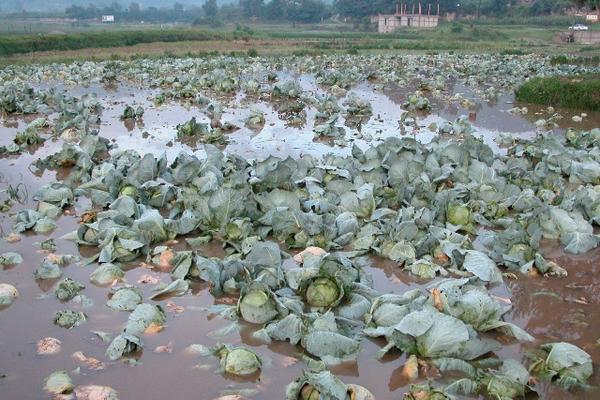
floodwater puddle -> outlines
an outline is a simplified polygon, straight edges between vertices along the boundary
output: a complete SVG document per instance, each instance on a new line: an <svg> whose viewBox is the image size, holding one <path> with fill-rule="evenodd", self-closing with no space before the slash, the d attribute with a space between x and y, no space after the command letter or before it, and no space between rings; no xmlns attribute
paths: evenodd
<svg viewBox="0 0 600 400"><path fill-rule="evenodd" d="M208 309L215 304L234 303L236 298L213 298L207 284L195 284L185 296L160 299L156 301L167 311L167 325L161 334L143 334L144 350L131 361L107 362L103 356L107 346L94 331L107 332L113 337L124 328L129 313L112 311L106 305L108 290L90 283L89 276L95 267L79 261L63 268L63 275L85 284L85 293L94 304L69 306L88 315L87 323L72 330L61 329L52 323L54 313L66 306L53 296L52 289L55 281L36 281L31 274L49 252L41 251L38 244L48 238L46 234L24 233L16 243L0 242L0 252L13 251L22 254L24 260L20 265L4 269L0 274L19 289L19 301L0 311L0 398L46 398L41 383L53 370L75 370L78 366L72 355L78 351L105 362L107 368L96 372L82 368L77 373L77 384L109 385L118 392L121 399L203 398L212 399L244 389L251 399L281 399L284 386L300 375L304 366L298 359L302 349L286 342L260 343L252 335L257 328L244 322L223 337L222 332L230 323ZM584 256L571 256L554 249L549 242L546 256L568 270L567 278L546 278L539 276L522 276L493 288L493 293L512 302L513 308L505 317L536 337L536 341L528 344L507 343L498 353L501 357L523 360L526 351L546 342L569 341L592 355L595 370L600 369L600 252L595 251ZM362 83L353 87L339 103L352 93L372 104L372 116L358 129L346 127L345 146L315 140L313 130L317 117L314 107L306 108L306 122L301 126L289 126L268 101L255 101L241 96L217 98L224 108L220 118L240 128L228 134L227 153L261 161L269 156L300 158L305 155L321 157L329 153L349 155L354 144L364 149L387 138L401 135L402 104L408 93L406 89L370 83ZM129 149L158 156L165 153L172 162L180 151L202 155L203 149L176 141L176 126L195 117L199 122L210 123L212 119L198 107L178 101L155 106L154 99L161 90L122 85L111 89L93 85L77 88L70 94L96 93L104 106L98 133L115 144L110 153ZM528 115L511 114L508 110L515 106L513 94L503 94L494 103L484 100L458 83L449 87L436 104L447 105L417 119L417 125L404 128L404 133L426 143L438 135L428 127L470 115L475 134L499 151L495 138L504 133L530 138L536 135L535 121L545 115L543 109L530 106ZM380 361L373 357L386 342L382 339L365 339L357 362L344 363L331 369L345 382L366 385L377 399L401 398L411 383L401 371L407 356L393 350ZM18 188L22 194L11 210L0 214L0 225L3 236L12 231L13 222L9 215L25 208L36 208L32 196L42 184L60 179L60 171L35 171L30 164L58 151L63 143L60 139L50 139L43 145L22 154L0 158L0 186ZM240 378L215 373L219 361L185 352L188 346L195 343L213 345L219 342L248 345L269 360L262 373ZM401 294L412 288L424 288L432 282L418 280L389 260L373 257L373 265L368 271L373 275L374 288L384 293ZM56 230L51 234L57 245L55 253L80 255L85 259L97 251L58 238L76 229L80 217L89 207L89 201L82 196L66 214L59 217ZM126 264L126 282L138 286L144 299L151 297L155 281L170 282L169 275L140 259ZM30 118L2 117L0 129L0 145L10 144L15 134L25 128ZM549 385L537 384L542 397L587 399L600 396L598 390L566 392ZM557 131L573 126L581 129L600 126L600 114L591 114L577 125L565 110L557 110L564 115ZM61 351L51 356L36 355L36 343L46 336L61 340ZM303 90L319 95L327 94L309 75L279 75L300 81ZM142 121L124 122L120 118L125 105L142 106L145 112ZM252 107L265 115L264 127L258 129L245 126ZM206 257L221 257L226 253L218 243L199 247L199 253ZM458 92L476 104L466 108L446 100ZM172 247L176 250L192 250L181 236ZM589 383L600 387L600 375L597 371ZM341 117L336 124L343 126L345 119Z"/></svg>

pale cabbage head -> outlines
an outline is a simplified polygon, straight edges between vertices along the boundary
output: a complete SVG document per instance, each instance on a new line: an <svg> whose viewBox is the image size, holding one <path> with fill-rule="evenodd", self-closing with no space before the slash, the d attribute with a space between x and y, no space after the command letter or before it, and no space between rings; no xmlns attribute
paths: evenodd
<svg viewBox="0 0 600 400"><path fill-rule="evenodd" d="M302 388L300 392L300 399L303 400L320 400L320 393L315 387L310 384L306 383Z"/></svg>
<svg viewBox="0 0 600 400"><path fill-rule="evenodd" d="M317 278L308 285L305 296L307 302L310 306L317 307L328 307L333 305L338 299L340 294L340 290L336 282L329 278Z"/></svg>
<svg viewBox="0 0 600 400"><path fill-rule="evenodd" d="M276 305L270 296L262 290L255 289L250 291L242 297L239 308L242 317L245 321L256 324L263 324L274 318L277 314Z"/></svg>
<svg viewBox="0 0 600 400"><path fill-rule="evenodd" d="M137 194L137 188L136 188L133 186L129 185L122 188L119 194L119 196L124 196L135 197Z"/></svg>
<svg viewBox="0 0 600 400"><path fill-rule="evenodd" d="M225 359L224 366L225 372L236 375L249 375L258 371L261 366L261 362L258 356L253 352L244 348L238 348L230 351L225 355Z"/></svg>
<svg viewBox="0 0 600 400"><path fill-rule="evenodd" d="M97 241L98 231L94 229L84 226L83 227L83 234L82 236L83 240L89 243L96 243Z"/></svg>
<svg viewBox="0 0 600 400"><path fill-rule="evenodd" d="M530 247L524 244L514 244L510 249L508 253L508 255L521 258L527 261L532 260L535 256L535 251Z"/></svg>
<svg viewBox="0 0 600 400"><path fill-rule="evenodd" d="M465 206L456 204L454 205L449 205L447 211L447 221L453 225L462 226L468 225L471 221L471 211Z"/></svg>
<svg viewBox="0 0 600 400"><path fill-rule="evenodd" d="M0 283L0 306L10 305L18 296L19 294L18 290L12 285L3 283Z"/></svg>
<svg viewBox="0 0 600 400"><path fill-rule="evenodd" d="M53 394L58 395L71 392L75 388L70 377L66 371L55 371L45 379L44 388L47 392Z"/></svg>

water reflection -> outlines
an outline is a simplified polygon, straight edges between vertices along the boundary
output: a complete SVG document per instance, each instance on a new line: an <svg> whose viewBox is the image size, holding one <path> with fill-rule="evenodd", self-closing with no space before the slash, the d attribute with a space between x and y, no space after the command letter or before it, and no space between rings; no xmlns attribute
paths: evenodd
<svg viewBox="0 0 600 400"><path fill-rule="evenodd" d="M213 334L231 323L206 309L215 304L236 304L236 296L214 299L206 282L192 282L190 292L184 297L157 299L167 312L167 327L159 334L143 336L146 351L136 354L135 363L114 362L102 373L76 374L76 384L104 384L114 387L124 399L170 398L176 392L178 398L216 398L224 388L247 388L259 390L259 398L279 399L285 385L300 375L304 364L292 361L300 356L301 347L279 341L266 345L253 338L256 326L245 323L224 338ZM128 314L112 312L105 307L108 289L89 284L89 274L97 265L74 264L63 268L63 274L86 284L86 293L95 303L87 312L89 318L85 325L69 332L52 325L53 313L66 307L80 309L78 305L59 303L50 293L55 281L34 281L31 275L46 253L37 252L38 243L48 236L27 233L16 244L0 243L2 251L18 251L26 258L22 265L2 270L3 277L17 284L22 297L10 307L0 310L0 373L8 376L2 379L2 398L42 398L42 380L53 370L77 368L70 356L76 350L102 360L106 346L92 331L102 331L115 335L123 329ZM506 344L498 355L521 359L524 350L548 341L571 340L591 354L597 371L600 352L595 344L600 327L599 251L584 257L567 257L550 244L543 252L568 270L570 276L564 279L532 277L507 282L507 287L496 287L493 292L512 299L513 307L507 318L537 336L535 344L523 345L504 337L495 337ZM123 85L109 87L91 86L75 88L72 94L97 92L103 104L108 104L101 116L100 135L115 141L117 151L129 149L140 150L140 143L144 143L143 151L160 155L165 151L171 161L181 150L202 154L193 146L175 141L175 126L195 117L202 122L210 122L214 116L187 101L155 107L153 99L160 90ZM349 155L350 148L314 141L313 126L317 122L314 107L305 108L305 123L291 127L280 108L290 108L289 104L272 105L269 101L238 95L218 98L224 106L222 118L241 128L228 134L231 141L227 151L250 158L264 158L270 155L299 157L304 154L319 156L332 152ZM523 135L532 135L536 109L525 117L506 113L513 98L509 93L489 102L457 82L444 92L448 96L460 92L464 97L475 101L475 106L466 108L457 103L434 98L434 113L420 116L414 135L425 142L435 137L426 127L432 123L440 124L472 111L478 112L475 125L489 144L501 132L517 132ZM410 383L401 371L407 356L393 350L380 361L373 357L384 344L384 339L365 339L358 363L344 363L333 369L349 383L368 384L378 399L399 398ZM389 86L380 91L372 82L354 86L351 91L373 104L373 117L361 119L360 129L347 129L347 140L363 148L383 138L400 134L401 105L415 88ZM272 361L263 374L241 379L215 374L219 361L183 355L186 347L194 343L213 345L220 341L248 345ZM69 170L31 171L30 164L61 149L62 141L47 140L45 144L22 154L0 159L4 185L23 183L30 195L46 182L67 179ZM373 257L371 271L377 289L386 293L402 293L413 288L422 288L430 282L418 281L391 261ZM93 257L99 249L58 239L78 226L78 215L90 206L89 200L80 198L73 210L73 215L60 217L58 229L49 236L57 239L57 253L79 255L83 258ZM137 284L146 299L153 294L154 285L139 283L143 275L150 273L164 281L169 281L168 271L150 268L139 260L126 266L126 283ZM55 357L40 357L35 354L35 342L45 336L58 337L63 343L63 351ZM24 129L29 118L2 118L0 144L9 144L16 133ZM126 124L119 119L125 104L142 104L146 111L143 124ZM328 95L310 75L296 75L303 89L320 96ZM266 114L264 127L249 127L244 123L250 112L249 104ZM215 241L198 249L203 256L224 257L223 245ZM555 388L541 383L537 388L549 398L569 398ZM36 206L29 195L21 204L15 204L10 212ZM0 222L3 232L10 232L13 221L3 213ZM156 353L152 350L173 341L173 353ZM192 250L182 237L173 246L175 250ZM591 114L588 120L600 126L600 118ZM594 394L578 393L579 398L591 398ZM349 125L343 117L338 124ZM598 372L591 383L598 383ZM338 99L341 103L349 94Z"/></svg>

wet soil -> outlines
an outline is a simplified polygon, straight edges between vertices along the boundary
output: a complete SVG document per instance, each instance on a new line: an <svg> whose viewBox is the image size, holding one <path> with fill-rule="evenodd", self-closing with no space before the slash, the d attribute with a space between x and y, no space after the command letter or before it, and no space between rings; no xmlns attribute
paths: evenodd
<svg viewBox="0 0 600 400"><path fill-rule="evenodd" d="M76 385L96 384L110 386L117 390L121 399L136 400L175 398L214 399L235 389L256 389L255 399L282 399L285 385L300 375L303 363L296 362L301 349L286 343L260 344L251 337L255 326L242 324L241 329L221 338L215 331L231 323L210 313L206 308L228 300L213 298L205 284L197 283L188 295L156 301L167 310L167 327L160 333L143 335L144 350L135 364L120 361L107 363L104 355L107 344L91 331L105 331L115 336L123 327L129 313L111 311L106 305L108 289L90 284L89 275L96 266L76 263L63 268L63 277L70 277L87 285L83 293L93 299L94 305L87 308L62 304L53 295L53 282L34 281L32 273L46 254L37 245L49 235L27 234L16 244L0 240L0 252L15 251L23 255L24 263L0 271L0 281L14 284L21 295L11 306L0 310L0 399L50 399L42 390L44 378L56 370L74 371L79 365L71 356L77 351L106 362L107 368L101 371L91 371L83 367L72 376ZM501 357L523 360L527 351L547 342L568 341L586 350L593 357L595 373L590 383L600 387L600 268L600 250L581 256L564 255L554 243L546 243L543 254L567 269L569 276L563 279L534 276L520 276L492 289L496 295L510 298L514 309L505 317L537 337L535 343L525 344L500 338L505 345L498 353ZM400 134L398 122L407 93L401 89L364 83L351 90L373 104L373 115L360 131L347 128L347 146L333 146L313 139L314 109L307 109L306 125L289 128L268 103L240 97L221 98L225 110L222 120L235 123L240 129L230 134L227 151L244 157L263 159L270 155L299 157L305 154L321 156L329 152L348 154L352 143L365 147L386 137ZM196 107L179 102L154 107L152 99L159 91L126 86L113 89L94 86L70 89L72 94L97 93L105 107L99 133L116 143L115 151L129 149L161 155L165 151L171 161L180 150L200 154L202 150L175 142L175 126L195 116L199 122L209 122L209 118ZM512 94L501 95L495 103L486 101L464 87L454 86L445 95L462 93L477 104L471 109L442 100L434 101L434 112L419 119L419 129L412 133L419 139L427 142L435 135L426 126L477 112L472 122L483 139L495 148L494 139L501 133L508 132L529 137L535 134L536 112L543 112L528 105L530 113L524 117L506 111L514 106ZM365 339L358 362L345 364L332 370L346 382L368 387L378 399L398 399L406 392L410 383L400 372L406 357L394 351L379 362L373 357L382 345L382 341ZM20 209L33 207L32 195L43 184L57 179L57 173L49 170L35 176L30 169L30 163L57 151L63 143L59 140L49 140L42 146L20 156L0 159L0 188L20 185L24 197L7 212L0 214L0 225L3 236L11 232L13 222L9 216ZM213 345L219 341L247 344L271 361L260 376L242 379L216 374L217 360L186 354L185 347L195 343ZM401 293L410 288L426 286L391 262L373 258L374 288L387 293ZM57 238L77 228L79 216L88 208L89 202L82 197L58 222L58 228L50 236L56 239L58 254L93 255L94 249L78 248L74 243ZM137 284L142 275L150 274L165 282L170 281L169 275L138 260L127 266L126 281L140 288L145 299L152 294L153 285ZM55 311L66 308L80 309L88 315L87 322L71 331L54 326L52 322ZM567 393L546 384L537 384L540 397L545 399L600 398L600 391ZM3 117L0 126L0 146L10 143L15 134L26 126L26 119ZM36 342L45 337L55 337L62 341L62 350L57 355L41 356L36 354ZM143 122L126 125L118 118L126 104L142 105L145 110ZM265 112L266 123L260 131L243 126L251 105ZM580 125L571 121L571 114L559 109L565 115L560 128L600 126L600 115L590 115ZM323 93L311 77L291 76L301 82L305 90ZM200 253L207 256L223 256L223 251L217 243L200 248ZM172 344L172 352L155 352L156 347ZM188 247L181 239L175 246L180 250Z"/></svg>

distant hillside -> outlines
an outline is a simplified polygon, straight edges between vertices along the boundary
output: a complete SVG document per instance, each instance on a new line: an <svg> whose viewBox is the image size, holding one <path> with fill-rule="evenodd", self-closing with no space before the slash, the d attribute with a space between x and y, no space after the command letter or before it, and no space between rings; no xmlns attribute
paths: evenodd
<svg viewBox="0 0 600 400"><path fill-rule="evenodd" d="M0 0L0 11L3 12L36 11L63 11L68 7L72 5L77 5L87 7L90 3L100 8L116 1L112 0L55 0L51 1L45 0ZM170 8L173 4L178 3L182 4L187 7L196 6L200 6L204 4L204 0L138 0L136 1L142 8L151 7L163 8L165 7ZM239 0L217 0L219 6L226 4L237 4ZM120 4L124 7L128 7L132 0L120 0L115 2Z"/></svg>

